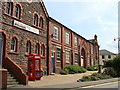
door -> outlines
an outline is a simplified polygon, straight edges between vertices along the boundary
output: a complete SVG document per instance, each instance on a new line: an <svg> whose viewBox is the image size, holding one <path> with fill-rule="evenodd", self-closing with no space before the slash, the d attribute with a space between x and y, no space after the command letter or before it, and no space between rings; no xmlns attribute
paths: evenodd
<svg viewBox="0 0 120 90"><path fill-rule="evenodd" d="M81 54L81 65L82 67L86 67L85 55L85 51L82 47Z"/></svg>
<svg viewBox="0 0 120 90"><path fill-rule="evenodd" d="M82 55L81 58L81 66L84 67L84 60Z"/></svg>
<svg viewBox="0 0 120 90"><path fill-rule="evenodd" d="M3 38L1 33L0 36L0 68L2 68L2 64L3 54Z"/></svg>
<svg viewBox="0 0 120 90"><path fill-rule="evenodd" d="M55 73L55 52L52 52L51 61L51 73Z"/></svg>

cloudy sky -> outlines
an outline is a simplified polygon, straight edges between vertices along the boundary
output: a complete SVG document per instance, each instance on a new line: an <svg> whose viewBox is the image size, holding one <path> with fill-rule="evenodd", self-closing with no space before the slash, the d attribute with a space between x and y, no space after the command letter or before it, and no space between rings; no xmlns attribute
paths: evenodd
<svg viewBox="0 0 120 90"><path fill-rule="evenodd" d="M114 41L114 38L118 38L118 1L120 0L43 0L45 1L45 5L50 16L58 21L71 29L87 39L92 39L96 33L97 37L98 35L98 40L100 47L100 49L106 49L112 52L117 53L117 41Z"/></svg>

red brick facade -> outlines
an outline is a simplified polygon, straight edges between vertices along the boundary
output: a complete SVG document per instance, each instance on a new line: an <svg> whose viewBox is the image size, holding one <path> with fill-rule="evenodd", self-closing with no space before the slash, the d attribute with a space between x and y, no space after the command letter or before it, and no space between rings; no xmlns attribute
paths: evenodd
<svg viewBox="0 0 120 90"><path fill-rule="evenodd" d="M61 69L65 67L67 65L77 65L82 66L86 68L88 67L86 66L93 65L98 65L99 63L99 47L97 41L97 37L95 34L94 39L90 40L87 40L78 34L68 28L57 21L50 17L49 20L49 24L48 41L48 48L49 52L48 55L49 59L48 66L49 70L48 70L50 75L50 73L59 73ZM58 38L55 39L54 36L54 27L58 27ZM59 48L61 52L60 57L62 59L58 60L57 59L57 49ZM69 42L67 45L66 42L66 32L69 33ZM66 59L68 56L66 56L67 51L70 52L69 57L69 61L67 63ZM53 56L54 58L54 64L53 61ZM75 37L76 39L76 44L75 41ZM78 57L76 60L76 56ZM82 59L83 57L83 61ZM76 61L77 60L79 61Z"/></svg>

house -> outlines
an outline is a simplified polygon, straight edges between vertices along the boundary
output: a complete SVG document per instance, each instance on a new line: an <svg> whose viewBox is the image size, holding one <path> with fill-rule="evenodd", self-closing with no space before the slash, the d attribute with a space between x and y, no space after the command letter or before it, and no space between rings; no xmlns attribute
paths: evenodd
<svg viewBox="0 0 120 90"><path fill-rule="evenodd" d="M103 49L104 50L100 50L99 53L100 63L101 65L105 65L106 62L110 60L113 60L116 56L117 55L107 50Z"/></svg>

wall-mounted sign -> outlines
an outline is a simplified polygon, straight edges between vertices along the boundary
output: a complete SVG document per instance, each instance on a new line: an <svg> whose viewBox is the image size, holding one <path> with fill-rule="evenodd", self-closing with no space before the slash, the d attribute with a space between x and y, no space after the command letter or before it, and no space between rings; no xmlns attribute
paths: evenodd
<svg viewBox="0 0 120 90"><path fill-rule="evenodd" d="M34 28L23 23L16 20L15 19L13 25L19 28L29 31L34 33L39 34L39 29Z"/></svg>

